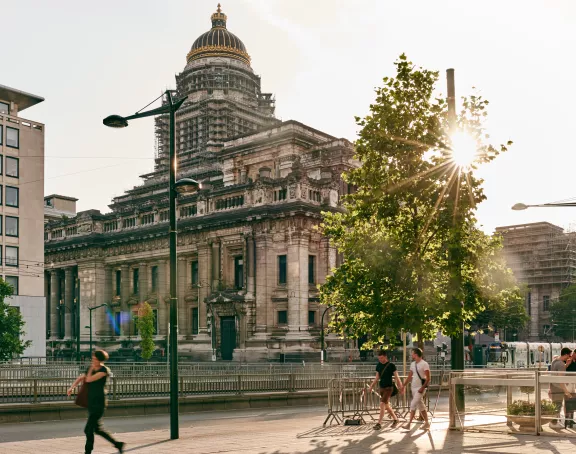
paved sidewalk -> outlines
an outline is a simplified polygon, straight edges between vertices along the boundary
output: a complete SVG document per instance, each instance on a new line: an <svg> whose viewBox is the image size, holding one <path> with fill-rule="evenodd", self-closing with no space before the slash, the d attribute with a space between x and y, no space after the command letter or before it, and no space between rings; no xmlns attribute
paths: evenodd
<svg viewBox="0 0 576 454"><path fill-rule="evenodd" d="M542 437L516 435L464 433L446 430L447 420L437 416L430 432L423 432L416 426L409 432L398 429L393 430L386 424L380 432L373 431L372 425L356 426L335 426L321 427L325 416L324 412L296 414L288 412L283 418L270 421L255 418L237 417L231 410L229 419L198 421L181 425L180 440L170 441L168 430L121 433L116 436L127 443L127 452L140 454L177 453L219 454L232 453L288 454L297 453L323 454L334 453L427 453L432 452L455 453L502 453L511 454L552 453L556 454L573 453L576 447L576 438ZM77 437L4 443L0 443L0 454L78 454L83 452L84 437ZM111 454L117 452L97 436L95 454Z"/></svg>

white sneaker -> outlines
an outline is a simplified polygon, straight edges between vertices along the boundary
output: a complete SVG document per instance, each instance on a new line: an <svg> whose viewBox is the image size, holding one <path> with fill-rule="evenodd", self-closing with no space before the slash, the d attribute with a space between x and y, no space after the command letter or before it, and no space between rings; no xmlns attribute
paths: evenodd
<svg viewBox="0 0 576 454"><path fill-rule="evenodd" d="M549 427L553 429L558 430L564 429L564 425L561 424L557 422L555 423L551 423L550 422Z"/></svg>

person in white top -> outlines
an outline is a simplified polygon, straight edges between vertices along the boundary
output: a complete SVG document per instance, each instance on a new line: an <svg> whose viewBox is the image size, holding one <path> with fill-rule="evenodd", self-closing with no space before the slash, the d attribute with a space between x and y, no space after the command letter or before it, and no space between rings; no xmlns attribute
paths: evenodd
<svg viewBox="0 0 576 454"><path fill-rule="evenodd" d="M428 421L428 417L424 400L425 393L430 382L430 368L427 362L422 358L423 354L422 350L418 348L412 349L412 357L413 361L410 367L410 371L403 385L404 389L411 380L412 400L410 406L410 415L409 422L403 426L405 429L410 430L412 422L415 416L416 410L420 410L425 422L421 430L428 430L430 426Z"/></svg>

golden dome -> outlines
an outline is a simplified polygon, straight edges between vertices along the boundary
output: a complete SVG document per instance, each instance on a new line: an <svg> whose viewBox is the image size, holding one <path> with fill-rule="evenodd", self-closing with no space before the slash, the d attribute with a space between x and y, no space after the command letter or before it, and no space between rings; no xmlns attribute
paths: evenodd
<svg viewBox="0 0 576 454"><path fill-rule="evenodd" d="M224 57L233 58L250 65L250 58L242 41L232 33L227 30L226 25L227 17L221 10L220 4L218 4L217 11L211 15L212 27L209 31L199 36L194 42L190 51L187 56L188 64L192 61L206 57Z"/></svg>

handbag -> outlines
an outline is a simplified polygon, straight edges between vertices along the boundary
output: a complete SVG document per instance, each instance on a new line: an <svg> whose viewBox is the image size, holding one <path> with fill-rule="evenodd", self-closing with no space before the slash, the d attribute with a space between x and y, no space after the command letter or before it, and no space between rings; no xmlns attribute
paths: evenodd
<svg viewBox="0 0 576 454"><path fill-rule="evenodd" d="M75 399L75 404L83 408L88 408L88 384L84 381L83 381Z"/></svg>

